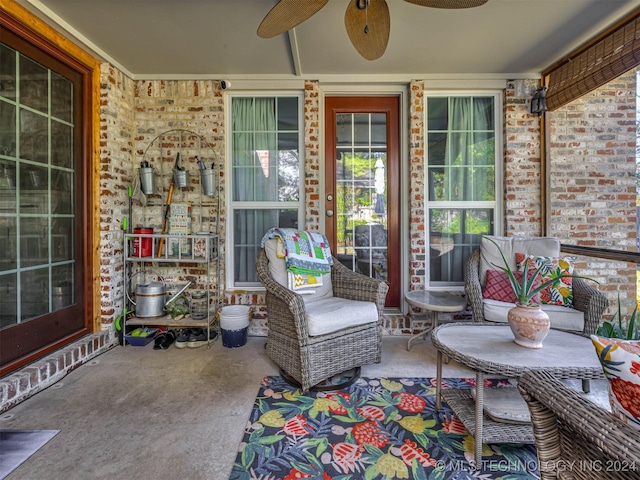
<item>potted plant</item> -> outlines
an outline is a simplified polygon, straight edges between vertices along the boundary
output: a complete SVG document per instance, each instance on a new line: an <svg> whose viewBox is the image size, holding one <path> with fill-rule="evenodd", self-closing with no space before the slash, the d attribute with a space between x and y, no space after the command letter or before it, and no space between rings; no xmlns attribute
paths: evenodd
<svg viewBox="0 0 640 480"><path fill-rule="evenodd" d="M623 319L620 297L618 293L618 307L612 318L601 322L595 335L590 335L604 373L608 381L608 392L612 412L624 422L640 431L640 378L637 373L640 368L640 328L638 324L638 306L637 301L631 316Z"/></svg>
<svg viewBox="0 0 640 480"><path fill-rule="evenodd" d="M631 316L625 320L623 318L619 293L618 294L618 307L612 318L609 320L603 320L598 327L596 334L601 337L622 339L625 340L640 340L640 326L637 321L638 309L637 301Z"/></svg>
<svg viewBox="0 0 640 480"><path fill-rule="evenodd" d="M535 299L537 294L560 279L565 278L580 278L598 282L587 277L564 273L553 275L540 282L539 278L544 269L544 265L531 272L529 268L529 262L524 262L523 272L513 272L501 248L496 241L489 237L484 237L495 245L502 258L504 266L493 264L492 265L505 273L508 277L510 285L516 298L515 306L508 313L508 322L515 338L515 343L530 348L541 348L543 341L550 329L550 323L548 315L541 309L540 305Z"/></svg>

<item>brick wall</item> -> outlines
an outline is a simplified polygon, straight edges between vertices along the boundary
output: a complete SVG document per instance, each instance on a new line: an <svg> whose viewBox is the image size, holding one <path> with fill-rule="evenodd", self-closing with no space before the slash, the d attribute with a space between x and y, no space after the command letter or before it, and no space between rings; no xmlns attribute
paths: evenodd
<svg viewBox="0 0 640 480"><path fill-rule="evenodd" d="M126 193L117 182L129 182L134 175L148 145L162 132L176 128L193 130L210 141L221 167L224 148L224 98L216 81L141 81L119 80L110 66L108 70L115 81L103 82L103 88L108 90L109 110L103 111L103 123L107 130L107 143L103 149L103 163L111 165L112 161L105 158L108 145L110 160L117 151L117 160L124 172L114 175L115 166L104 167L102 180L106 194L100 204L109 206L101 220L103 231L110 232L103 237L103 258L108 258L103 269L103 292L103 321L110 324L121 294L121 276L117 258L122 239L117 222L110 222L109 213L125 211ZM504 95L504 230L507 235L541 235L540 187L541 183L539 118L529 113L529 103L538 80L509 80ZM424 289L425 255L424 226L424 136L423 113L424 81L414 81L410 84L409 107L409 195L410 289ZM320 118L320 84L316 81L306 81L305 86L304 109L305 163L304 167L306 204L305 215L306 228L317 230L320 224L321 197ZM250 304L254 306L254 319L250 332L254 334L266 334L267 321L263 295L254 293L225 291L224 304ZM134 224L152 225L159 229L158 219L162 218L162 206L135 206ZM410 333L421 326L406 317L386 318L385 331L390 334ZM110 115L120 107L126 125L131 121L133 140L127 138L129 129L110 125ZM565 130L559 113L554 112L552 123L553 134L558 135ZM179 279L191 273L186 266L167 274L170 279ZM635 221L635 209L632 220L626 223L629 231L625 241L632 242L636 233L629 228ZM188 199L197 204L197 191L186 192L178 200ZM618 129L630 120L611 114L611 121L616 123ZM618 266L614 273L622 273L630 280L635 272L625 271ZM619 147L632 151L627 137ZM131 148L129 166L124 166L127 148ZM207 209L204 218L215 218L214 209ZM222 211L220 233L224 237L224 211ZM609 155L611 149L598 147L601 155ZM559 154L555 140L552 146L552 156ZM561 182L561 174L555 173L551 176ZM131 99L129 82L133 84L134 93ZM619 194L616 201L623 201Z"/></svg>
<svg viewBox="0 0 640 480"><path fill-rule="evenodd" d="M166 209L165 204L177 156L180 153L179 166L188 173L188 187L174 189L172 200L173 205L187 202L191 204L191 229L193 233L203 231L220 234L220 255L224 258L225 214L221 197L224 187L223 169L224 165L224 98L218 81L207 80L195 81L135 81L134 86L134 143L130 167L132 177L136 179L142 160L154 168L156 183L156 193L133 198L133 227L151 227L155 233L161 233ZM187 282L187 277L195 282L191 289L205 289L208 279L214 289L218 287L218 281L212 280L218 274L222 286L224 281L224 261L207 272L206 265L185 263L176 264L155 264L152 270L164 279L168 292ZM218 196L205 196L201 188L200 167L197 160L203 161L208 169L215 165L215 174L218 181Z"/></svg>
<svg viewBox="0 0 640 480"><path fill-rule="evenodd" d="M127 186L132 182L132 163L134 120L134 82L109 64L101 64L100 104L100 264L101 320L105 328L112 325L116 317L121 314L123 307L123 262L122 258L123 240L122 218L128 214Z"/></svg>
<svg viewBox="0 0 640 480"><path fill-rule="evenodd" d="M541 214L540 193L541 181L540 154L540 137L539 116L529 113L531 97L539 83L534 80L512 80L507 82L503 105L504 119L504 193L504 235L541 236Z"/></svg>
<svg viewBox="0 0 640 480"><path fill-rule="evenodd" d="M17 371L0 379L0 413L4 412L42 390L54 384L63 378L70 372L113 347L117 341L108 329L97 333L89 335Z"/></svg>
<svg viewBox="0 0 640 480"><path fill-rule="evenodd" d="M559 237L563 243L631 251L636 249L636 76L633 71L553 112L547 112L550 128L550 234ZM600 281L599 289L607 293L611 305L616 306L618 291L624 306L623 311L628 312L635 306L636 290L636 265L587 257L579 257L577 267L581 272Z"/></svg>
<svg viewBox="0 0 640 480"><path fill-rule="evenodd" d="M426 261L425 240L425 202L424 193L425 189L424 180L425 176L424 113L424 81L412 81L410 85L409 114L409 174L410 178L409 191L409 217L410 253L411 257L409 260L410 290L424 290L425 286Z"/></svg>

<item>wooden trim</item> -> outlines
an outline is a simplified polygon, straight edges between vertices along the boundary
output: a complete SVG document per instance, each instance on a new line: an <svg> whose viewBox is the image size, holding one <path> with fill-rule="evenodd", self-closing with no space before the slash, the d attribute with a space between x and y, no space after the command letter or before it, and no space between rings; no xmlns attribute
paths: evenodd
<svg viewBox="0 0 640 480"><path fill-rule="evenodd" d="M88 141L82 154L90 164L88 171L90 179L84 193L85 197L85 214L91 225L89 235L84 239L87 256L85 271L86 283L85 288L86 308L89 330L96 331L101 329L100 292L100 267L99 190L100 144L99 140L100 118L100 62L26 9L12 0L0 0L0 20L2 24L10 26L16 33L47 53L65 63L82 74L85 92L83 100L85 137Z"/></svg>
<svg viewBox="0 0 640 480"><path fill-rule="evenodd" d="M640 252L634 252L601 248L573 245L561 244L561 251L565 253L612 260L630 263L640 264Z"/></svg>

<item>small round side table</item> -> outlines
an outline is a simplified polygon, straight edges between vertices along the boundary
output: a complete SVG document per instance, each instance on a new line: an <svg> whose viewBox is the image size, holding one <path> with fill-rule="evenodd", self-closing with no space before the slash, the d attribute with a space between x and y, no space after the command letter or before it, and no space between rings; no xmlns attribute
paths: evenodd
<svg viewBox="0 0 640 480"><path fill-rule="evenodd" d="M405 296L405 300L411 305L417 308L423 309L431 312L431 325L424 330L413 336L408 340L407 349L410 351L412 341L419 337L424 336L438 326L438 312L446 312L450 313L463 311L466 307L467 303L462 297L445 292L435 291L415 290L408 292Z"/></svg>

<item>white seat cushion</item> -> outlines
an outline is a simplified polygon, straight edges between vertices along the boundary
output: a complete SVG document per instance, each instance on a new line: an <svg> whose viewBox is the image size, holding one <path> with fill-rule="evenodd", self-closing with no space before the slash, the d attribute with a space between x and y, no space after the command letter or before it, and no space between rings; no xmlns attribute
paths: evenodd
<svg viewBox="0 0 640 480"><path fill-rule="evenodd" d="M311 303L307 303L305 307L305 313L308 331L310 336L317 336L326 334L350 327L370 323L374 323L378 321L378 311L375 303L371 302L358 301L350 300L338 297L319 299Z"/></svg>
<svg viewBox="0 0 640 480"><path fill-rule="evenodd" d="M547 304L542 304L541 308L549 315L551 328L555 329L580 332L584 331L584 312L569 307ZM483 299L484 316L486 321L507 323L507 315L509 310L515 306L515 304L488 299Z"/></svg>

